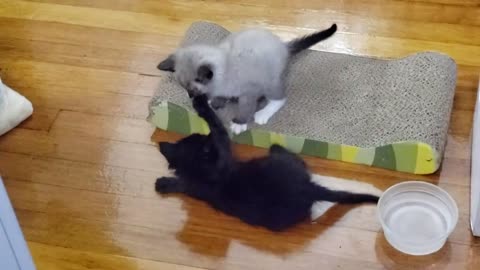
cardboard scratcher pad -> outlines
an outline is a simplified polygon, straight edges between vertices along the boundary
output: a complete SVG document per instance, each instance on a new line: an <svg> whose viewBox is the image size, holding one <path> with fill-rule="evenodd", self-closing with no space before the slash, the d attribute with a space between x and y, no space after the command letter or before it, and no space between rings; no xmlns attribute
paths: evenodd
<svg viewBox="0 0 480 270"><path fill-rule="evenodd" d="M252 124L249 130L232 138L235 142L268 148L272 143L278 143L297 153L342 161L369 165L416 174L427 174L435 172L440 166L444 150L452 106L456 79L456 64L452 59L444 55L435 53L420 53L396 60L385 60L309 50L297 56L290 66L287 76L287 103L266 125L260 126ZM180 87L169 73L163 73L161 86L151 102L149 121L159 128L184 134L199 133L209 133L208 127L204 121L195 114L185 90ZM198 43L216 44L230 33L219 25L205 22L196 22L188 29L182 46ZM224 112L223 119L229 114Z"/></svg>

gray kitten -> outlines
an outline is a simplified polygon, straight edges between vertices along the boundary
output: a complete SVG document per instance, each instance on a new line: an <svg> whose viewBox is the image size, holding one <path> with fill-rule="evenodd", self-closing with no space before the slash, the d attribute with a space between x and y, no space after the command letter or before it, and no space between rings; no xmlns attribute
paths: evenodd
<svg viewBox="0 0 480 270"><path fill-rule="evenodd" d="M247 123L253 120L258 124L265 124L286 102L284 74L290 59L294 55L333 35L338 28L335 23L329 28L285 43L277 36L267 30L261 29L250 29L231 34L218 45L194 45L179 49L158 65L159 70L174 72L175 78L182 87L186 89L190 97L204 93L208 95L211 105L216 109L222 108L228 102L233 100L239 105L231 124L231 130L236 134L247 130ZM266 100L266 105L260 106L258 101L263 98Z"/></svg>

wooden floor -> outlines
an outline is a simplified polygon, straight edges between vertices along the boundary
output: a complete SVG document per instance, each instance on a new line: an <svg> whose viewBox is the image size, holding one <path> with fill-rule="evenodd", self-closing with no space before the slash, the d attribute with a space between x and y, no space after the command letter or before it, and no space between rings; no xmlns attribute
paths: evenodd
<svg viewBox="0 0 480 270"><path fill-rule="evenodd" d="M25 1L1 0L0 5L0 74L4 82L28 97L36 108L33 117L11 132L0 138L0 170L38 269L112 269L451 269L480 269L480 240L472 237L469 230L470 131L480 68L480 0L323 0L245 0L241 1L189 0L136 1L132 0L39 0ZM438 184L452 194L460 207L460 221L448 243L439 253L424 257L409 257L393 250L385 241L373 206L336 207L314 224L305 223L285 233L275 234L245 225L234 219L215 212L204 204L182 197L162 198L154 192L153 184L156 178L167 173L165 161L157 151L154 141L178 139L177 135L156 131L145 121L148 103L159 82L156 64L173 49L190 23L202 19L218 22L233 30L249 26L263 26L288 39L337 22L339 30L335 37L317 46L321 50L379 57L393 58L424 50L435 50L449 54L457 61L459 68L454 108L443 170L431 176L417 176L307 157L308 163L316 173L369 182L382 189L407 179L421 179ZM240 156L247 157L265 152L251 147L236 147Z"/></svg>

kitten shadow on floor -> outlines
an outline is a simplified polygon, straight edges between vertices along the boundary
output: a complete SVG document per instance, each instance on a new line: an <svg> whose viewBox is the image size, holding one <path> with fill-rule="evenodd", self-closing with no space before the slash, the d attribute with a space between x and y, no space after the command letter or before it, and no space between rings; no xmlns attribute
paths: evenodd
<svg viewBox="0 0 480 270"><path fill-rule="evenodd" d="M171 196L181 196L184 202L183 207L187 213L187 218L183 227L177 234L177 239L181 242L188 246L191 251L208 256L221 258L226 256L229 249L230 245L236 242L243 245L256 249L258 251L269 253L281 256L286 256L296 252L302 252L307 245L344 216L349 211L356 206L351 206L347 207L339 205L335 205L325 212L323 216L312 222L308 220L284 232L278 233L272 232L265 229L248 225L233 217L228 216L214 210L204 203L192 199L182 195L168 195Z"/></svg>

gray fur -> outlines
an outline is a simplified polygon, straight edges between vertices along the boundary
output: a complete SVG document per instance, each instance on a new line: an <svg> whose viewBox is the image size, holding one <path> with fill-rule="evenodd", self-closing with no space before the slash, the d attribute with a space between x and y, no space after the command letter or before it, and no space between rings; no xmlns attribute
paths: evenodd
<svg viewBox="0 0 480 270"><path fill-rule="evenodd" d="M214 104L225 104L225 99L215 100L216 97L226 98L233 97L238 98L238 108L234 123L244 124L252 121L254 113L260 109L258 101L262 96L268 101L285 99L285 92L284 75L292 52L291 47L296 42L307 48L303 37L289 42L284 42L270 31L262 29L249 29L232 34L226 38L218 45L194 45L179 49L160 64L158 69L170 71L174 70L174 75L179 84L188 91L190 96L204 93L208 95L210 100L214 100ZM174 61L174 67L170 64ZM296 49L295 53L300 52Z"/></svg>

